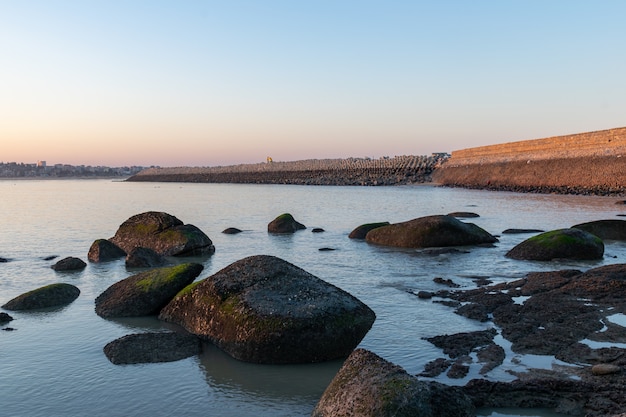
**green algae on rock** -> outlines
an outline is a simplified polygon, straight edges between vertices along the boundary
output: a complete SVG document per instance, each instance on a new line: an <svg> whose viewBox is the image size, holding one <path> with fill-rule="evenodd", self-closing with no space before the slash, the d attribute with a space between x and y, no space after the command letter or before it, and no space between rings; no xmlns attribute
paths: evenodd
<svg viewBox="0 0 626 417"><path fill-rule="evenodd" d="M61 306L69 304L79 296L80 290L74 285L63 283L57 283L44 286L20 295L3 305L2 308L9 310L27 310Z"/></svg>
<svg viewBox="0 0 626 417"><path fill-rule="evenodd" d="M194 281L203 269L202 265L193 262L170 267L157 268L142 272L122 280L112 285L97 297L95 301L95 310L98 315L105 318L116 317L126 317L150 315L155 315L181 290Z"/></svg>
<svg viewBox="0 0 626 417"><path fill-rule="evenodd" d="M280 364L318 362L347 357L370 329L375 319L375 313L359 300L346 292L275 256L258 255L245 258L230 265L213 275L183 290L160 312L159 319L175 323L201 338L212 342L233 357L247 362Z"/></svg>
<svg viewBox="0 0 626 417"><path fill-rule="evenodd" d="M126 220L118 229L110 241L129 254L134 247L145 247L153 250L163 256L184 256L207 255L214 253L215 249L211 240L208 236L195 226L189 224L185 224L176 217L166 213L153 211L135 215Z"/></svg>
<svg viewBox="0 0 626 417"><path fill-rule="evenodd" d="M517 245L508 252L506 256L513 259L526 260L549 261L553 259L564 259L589 260L602 259L604 252L604 244L600 238L592 234L581 229L573 228L568 229L560 229L547 232L534 236L524 241Z"/></svg>

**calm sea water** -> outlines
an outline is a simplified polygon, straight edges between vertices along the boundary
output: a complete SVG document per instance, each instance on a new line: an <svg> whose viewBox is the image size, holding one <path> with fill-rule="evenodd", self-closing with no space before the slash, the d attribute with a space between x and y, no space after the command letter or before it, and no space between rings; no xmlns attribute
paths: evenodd
<svg viewBox="0 0 626 417"><path fill-rule="evenodd" d="M111 364L102 353L105 344L126 334L170 329L169 325L150 317L108 321L94 314L94 299L108 286L135 273L125 269L123 260L101 264L90 264L79 273L58 273L49 268L55 261L43 260L48 256L87 258L88 249L95 239L111 237L123 221L135 214L151 210L164 211L200 228L213 240L217 252L211 257L190 259L204 264L203 278L244 257L259 254L276 255L357 296L377 313L376 323L360 345L416 374L443 353L422 338L442 334L490 328L491 323L478 323L456 315L446 306L419 299L409 292L440 289L433 278L451 279L465 288L475 287L474 278L483 277L499 282L520 278L530 271L576 268L583 269L626 261L626 244L607 241L604 260L593 262L549 263L513 261L503 255L529 235L502 235L495 248L471 248L469 253L429 256L413 250L378 247L346 237L359 224L380 221L399 222L427 215L471 210L481 217L469 220L498 236L506 228L558 229L593 220L610 219L626 212L626 207L613 198L519 194L417 186L395 187L315 187L272 185L133 183L105 180L1 180L0 185L0 256L11 260L0 264L0 305L26 291L51 283L66 282L79 286L82 295L68 307L36 312L9 312L16 320L2 327L14 327L15 331L0 331L0 416L118 416L139 415L162 416L308 416L342 362L292 366L255 365L236 361L208 344L201 356L170 363L118 366ZM551 367L555 359L515 355L510 352L505 363L486 377L499 380L513 379L506 371L527 366ZM292 236L267 235L267 222L287 211L309 228ZM460 385L479 375L477 367L464 380L438 380ZM230 226L244 229L244 233L229 236L220 232ZM519 415L519 411L501 410L495 415ZM322 227L325 233L311 233L312 227ZM549 415L537 411L527 415Z"/></svg>

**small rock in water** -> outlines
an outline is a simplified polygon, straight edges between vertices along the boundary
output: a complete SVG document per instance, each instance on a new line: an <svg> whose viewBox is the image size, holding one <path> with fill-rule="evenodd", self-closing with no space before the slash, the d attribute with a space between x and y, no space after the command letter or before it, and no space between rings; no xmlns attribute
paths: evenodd
<svg viewBox="0 0 626 417"><path fill-rule="evenodd" d="M607 375L619 373L621 372L621 367L616 365L610 364L597 364L593 366L592 365L591 371L593 375Z"/></svg>

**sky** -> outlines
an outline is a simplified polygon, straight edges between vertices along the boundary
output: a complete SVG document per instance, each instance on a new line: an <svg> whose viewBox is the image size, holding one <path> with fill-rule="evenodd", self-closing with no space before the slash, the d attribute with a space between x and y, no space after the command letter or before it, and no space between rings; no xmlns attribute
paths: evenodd
<svg viewBox="0 0 626 417"><path fill-rule="evenodd" d="M0 162L37 162L115 166L211 166L264 162L269 155L275 161L332 158L424 155L486 145L615 128L626 126L626 2L621 0L462 0L414 1L326 0L189 1L133 0L0 0Z"/></svg>

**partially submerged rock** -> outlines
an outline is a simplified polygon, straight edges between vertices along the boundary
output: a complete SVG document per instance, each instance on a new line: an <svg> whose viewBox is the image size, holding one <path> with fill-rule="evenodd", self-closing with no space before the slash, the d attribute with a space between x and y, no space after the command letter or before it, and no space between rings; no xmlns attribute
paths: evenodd
<svg viewBox="0 0 626 417"><path fill-rule="evenodd" d="M114 364L131 364L146 363L169 362L180 360L192 356L200 354L202 349L200 339L192 335L175 332L169 332L165 333L152 333L130 334L115 340L107 344L103 350L108 359Z"/></svg>
<svg viewBox="0 0 626 417"><path fill-rule="evenodd" d="M5 324L13 320L13 316L12 318L9 314L2 312L0 312L0 325Z"/></svg>
<svg viewBox="0 0 626 417"><path fill-rule="evenodd" d="M110 241L106 239L98 239L93 242L88 252L88 260L95 263L111 261L126 256L126 252L122 249Z"/></svg>
<svg viewBox="0 0 626 417"><path fill-rule="evenodd" d="M455 212L449 213L446 215L451 216L457 218L476 218L481 217L476 213L472 212L468 212L460 211L459 212Z"/></svg>
<svg viewBox="0 0 626 417"><path fill-rule="evenodd" d="M190 332L210 341L235 358L245 361L259 363L303 363L318 362L347 357L369 330L375 319L374 312L357 299L346 292L281 259L271 256L251 256L230 265L213 275L184 289L161 312L158 318L181 325Z"/></svg>
<svg viewBox="0 0 626 417"><path fill-rule="evenodd" d="M348 358L323 394L312 413L312 417L331 417L354 416L367 417L404 416L437 417L441 416L452 417L467 417L475 415L472 400L462 392L460 388L447 386L436 382L421 381L409 374L402 368L383 359L371 352L363 349L356 349Z"/></svg>
<svg viewBox="0 0 626 417"><path fill-rule="evenodd" d="M357 227L347 236L351 239L365 239L368 232L376 228L389 225L389 222L377 222L371 223L363 224Z"/></svg>
<svg viewBox="0 0 626 417"><path fill-rule="evenodd" d="M228 227L221 232L224 234L237 234L242 232L243 231L239 229L234 227Z"/></svg>
<svg viewBox="0 0 626 417"><path fill-rule="evenodd" d="M475 224L462 222L454 217L443 215L433 215L419 218L404 222L376 228L367 233L366 238L367 242L376 244L408 248L419 248L476 245L497 242L496 238Z"/></svg>
<svg viewBox="0 0 626 417"><path fill-rule="evenodd" d="M296 231L306 229L306 226L296 221L292 215L288 213L285 213L280 215L273 220L268 224L268 232L278 234L286 234L295 233Z"/></svg>
<svg viewBox="0 0 626 417"><path fill-rule="evenodd" d="M163 256L185 256L208 255L214 253L215 248L210 238L194 225L185 224L177 218L167 213L151 211L139 214L131 217L122 224L110 241L128 253L137 247L145 247L153 250Z"/></svg>
<svg viewBox="0 0 626 417"><path fill-rule="evenodd" d="M602 258L604 253L604 245L601 239L595 235L580 229L574 228L549 231L529 238L517 245L506 254L507 257L520 260L527 260L548 261L556 259L594 260Z"/></svg>
<svg viewBox="0 0 626 417"><path fill-rule="evenodd" d="M44 286L20 295L3 305L2 308L9 310L27 310L38 309L61 306L69 304L75 300L80 295L80 290L73 285L64 283L57 283Z"/></svg>
<svg viewBox="0 0 626 417"><path fill-rule="evenodd" d="M105 318L116 317L126 317L150 315L155 315L182 289L194 281L203 269L203 265L192 263L185 263L177 266L158 268L143 272L124 279L112 285L97 297L95 301L95 310L98 315Z"/></svg>
<svg viewBox="0 0 626 417"><path fill-rule="evenodd" d="M581 229L598 237L603 240L615 240L622 241L626 240L626 220L611 219L609 220L601 220L584 223L573 226L571 228Z"/></svg>
<svg viewBox="0 0 626 417"><path fill-rule="evenodd" d="M153 250L149 248L138 247L133 249L126 257L125 262L125 266L128 268L151 268L165 266L168 262L166 258L160 255Z"/></svg>
<svg viewBox="0 0 626 417"><path fill-rule="evenodd" d="M71 271L76 271L84 269L86 267L86 263L79 258L73 257L67 257L61 260L60 260L50 267L58 272Z"/></svg>

